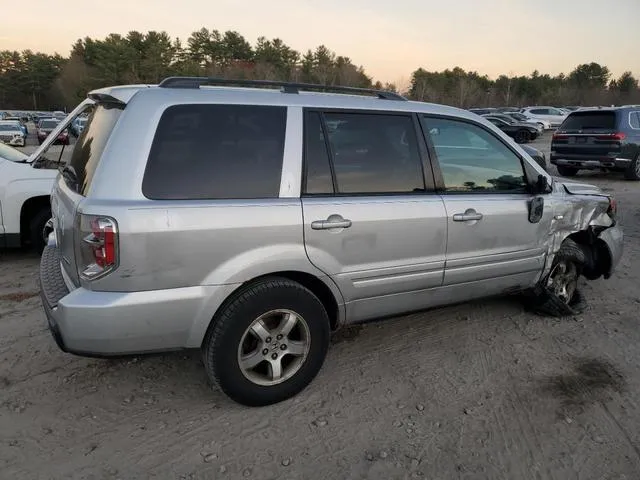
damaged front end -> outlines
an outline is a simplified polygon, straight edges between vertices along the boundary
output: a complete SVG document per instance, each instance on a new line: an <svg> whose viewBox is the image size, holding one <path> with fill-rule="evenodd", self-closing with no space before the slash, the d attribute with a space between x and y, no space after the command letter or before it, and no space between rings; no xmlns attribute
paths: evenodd
<svg viewBox="0 0 640 480"><path fill-rule="evenodd" d="M554 193L561 195L563 201L555 203L553 207L554 212L551 226L547 260L541 278L546 278L552 268L555 255L560 249L565 239L570 238L585 249L587 260L583 270L583 275L589 279L595 279L601 276L609 278L621 258L623 249L623 233L616 219L616 212L617 206L615 200L600 189L593 185L569 182L564 179L554 179Z"/></svg>
<svg viewBox="0 0 640 480"><path fill-rule="evenodd" d="M600 189L592 185L568 182L564 179L556 179L553 183L553 215L550 229L546 262L534 292L537 303L534 309L540 312L557 316L576 314L583 308L584 300L577 289L577 282L580 275L592 281L600 277L609 278L620 260L623 249L623 233L616 219L616 201Z"/></svg>

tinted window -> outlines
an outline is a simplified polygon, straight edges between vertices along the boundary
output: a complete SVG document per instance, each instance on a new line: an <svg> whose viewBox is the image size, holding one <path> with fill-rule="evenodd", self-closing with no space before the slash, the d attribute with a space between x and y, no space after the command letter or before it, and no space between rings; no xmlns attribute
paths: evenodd
<svg viewBox="0 0 640 480"><path fill-rule="evenodd" d="M574 112L567 117L559 129L563 130L612 130L616 128L616 114L612 111L586 111L584 112Z"/></svg>
<svg viewBox="0 0 640 480"><path fill-rule="evenodd" d="M9 131L21 131L21 129L18 125L12 124L0 124L0 130Z"/></svg>
<svg viewBox="0 0 640 480"><path fill-rule="evenodd" d="M480 193L503 192L524 192L526 187L523 168L519 157L498 139L480 127L463 122L425 117L423 123L433 142L447 192L476 192Z"/></svg>
<svg viewBox="0 0 640 480"><path fill-rule="evenodd" d="M142 187L145 196L152 199L230 199L273 198L279 195L285 135L286 107L233 105L179 105L168 108L161 117L150 152Z"/></svg>
<svg viewBox="0 0 640 480"><path fill-rule="evenodd" d="M496 118L487 117L488 120L495 125L499 127L502 126L504 126L506 122L503 121L503 120Z"/></svg>
<svg viewBox="0 0 640 480"><path fill-rule="evenodd" d="M307 117L307 122L305 126L305 180L304 193L311 194L330 194L334 193L329 157L321 122L320 114L316 112L310 112Z"/></svg>
<svg viewBox="0 0 640 480"><path fill-rule="evenodd" d="M640 129L640 112L631 112L629 116L629 122L631 127L635 129Z"/></svg>
<svg viewBox="0 0 640 480"><path fill-rule="evenodd" d="M549 114L549 113L548 109L533 109L529 110L530 113L536 115L545 115Z"/></svg>
<svg viewBox="0 0 640 480"><path fill-rule="evenodd" d="M75 174L75 178L66 176L67 183L80 194L85 195L89 188L94 173L110 135L122 111L121 107L106 105L98 105L91 112L84 130L78 138L73 150L69 164L71 171Z"/></svg>
<svg viewBox="0 0 640 480"><path fill-rule="evenodd" d="M390 115L326 113L325 117L338 193L405 193L419 191L424 191L424 181L413 121L410 116Z"/></svg>

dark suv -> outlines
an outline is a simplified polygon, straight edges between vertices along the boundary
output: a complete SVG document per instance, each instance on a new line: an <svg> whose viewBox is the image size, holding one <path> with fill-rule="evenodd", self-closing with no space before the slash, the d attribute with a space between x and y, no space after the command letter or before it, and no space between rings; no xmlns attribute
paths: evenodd
<svg viewBox="0 0 640 480"><path fill-rule="evenodd" d="M597 169L622 171L628 180L640 180L640 107L619 107L615 108L582 109L571 113L552 137L550 163L556 165L560 176L574 176L581 169Z"/></svg>

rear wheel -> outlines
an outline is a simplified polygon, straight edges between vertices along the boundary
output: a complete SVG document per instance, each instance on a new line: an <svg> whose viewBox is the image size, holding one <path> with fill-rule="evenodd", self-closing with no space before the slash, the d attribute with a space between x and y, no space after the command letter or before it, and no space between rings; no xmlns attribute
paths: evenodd
<svg viewBox="0 0 640 480"><path fill-rule="evenodd" d="M526 143L530 141L531 136L529 132L525 130L520 130L515 133L514 138L517 143L522 144Z"/></svg>
<svg viewBox="0 0 640 480"><path fill-rule="evenodd" d="M567 177L571 177L576 176L578 172L577 168L562 166L557 166L558 173L563 176Z"/></svg>
<svg viewBox="0 0 640 480"><path fill-rule="evenodd" d="M640 180L640 155L638 155L631 163L627 169L626 169L624 174L626 179L636 181Z"/></svg>
<svg viewBox="0 0 640 480"><path fill-rule="evenodd" d="M230 398L244 405L261 406L275 403L294 396L306 387L314 378L323 364L328 348L330 336L330 326L328 316L321 302L313 293L298 283L282 278L269 278L247 286L222 307L203 343L203 360L210 380L218 385Z"/></svg>

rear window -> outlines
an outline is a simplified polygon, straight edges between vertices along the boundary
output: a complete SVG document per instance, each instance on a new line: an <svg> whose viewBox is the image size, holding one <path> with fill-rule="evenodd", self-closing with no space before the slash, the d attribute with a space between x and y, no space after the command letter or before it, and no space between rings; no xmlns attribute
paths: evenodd
<svg viewBox="0 0 640 480"><path fill-rule="evenodd" d="M57 126L59 122L57 121L49 120L45 120L41 122L41 128L49 128L53 129Z"/></svg>
<svg viewBox="0 0 640 480"><path fill-rule="evenodd" d="M560 127L561 130L612 130L616 128L616 116L615 112L609 111L598 111L594 112L575 112L570 114Z"/></svg>
<svg viewBox="0 0 640 480"><path fill-rule="evenodd" d="M68 164L76 178L66 177L69 187L82 195L86 195L89 188L95 171L106 144L121 114L123 107L112 105L98 105L94 107L87 120L87 124L78 138Z"/></svg>
<svg viewBox="0 0 640 480"><path fill-rule="evenodd" d="M162 115L154 138L146 168L142 186L143 194L149 199L243 199L274 198L279 196L285 136L286 108L273 106L224 105L179 105L168 108Z"/></svg>

